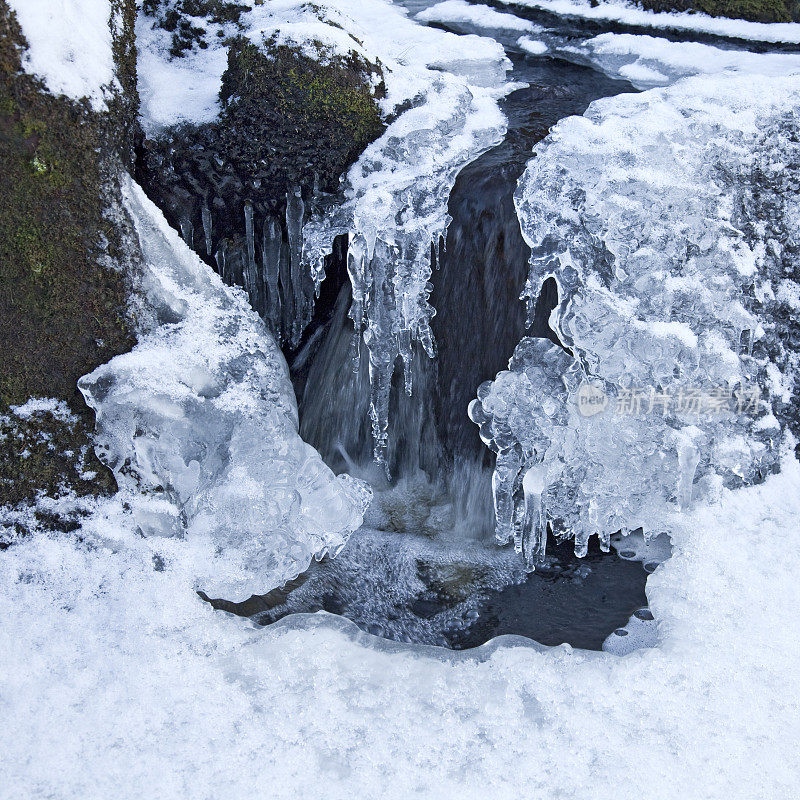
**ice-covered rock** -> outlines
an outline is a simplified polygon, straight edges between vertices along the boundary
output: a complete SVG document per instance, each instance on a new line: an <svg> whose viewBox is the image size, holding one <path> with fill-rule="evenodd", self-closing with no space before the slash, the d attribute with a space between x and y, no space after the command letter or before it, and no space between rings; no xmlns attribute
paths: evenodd
<svg viewBox="0 0 800 800"><path fill-rule="evenodd" d="M678 42L655 36L609 33L605 33L590 39L556 48L557 54L569 59L587 63L602 70L611 77L625 79L640 89L669 85L681 78L693 75L718 73L728 71L779 77L800 71L800 55L793 53L757 53L745 50L725 49L698 42Z"/></svg>
<svg viewBox="0 0 800 800"><path fill-rule="evenodd" d="M583 116L564 119L536 149L514 197L524 236L532 249L529 278L524 293L531 317L544 280L552 276L558 283L559 303L549 320L566 351L544 340L523 339L506 370L482 386L469 410L485 442L498 453L494 484L498 539L513 538L534 564L543 522L529 513L531 498L543 505L557 537L574 536L577 554L585 553L589 536L597 533L604 548L615 531L644 527L646 534L658 533L671 506L687 509L694 499L711 497L721 484L738 485L756 480L774 467L781 423L795 423L786 401L795 391L796 360L784 345L796 336L797 321L785 283L795 284L800 255L797 230L800 219L800 142L797 137L800 75L778 78L728 75L685 79L671 88L599 100Z"/></svg>
<svg viewBox="0 0 800 800"><path fill-rule="evenodd" d="M363 483L345 476L335 477L312 447L303 442L297 432L297 411L285 361L266 328L239 290L229 289L181 240L137 185L124 185L125 207L132 218L143 254L144 330L136 347L81 379L79 387L97 416L98 455L111 467L122 490L129 494L138 528L144 535L177 536L206 545L219 556L197 582L210 595L238 599L269 589L305 569L312 557L336 551L360 524L370 493Z"/></svg>

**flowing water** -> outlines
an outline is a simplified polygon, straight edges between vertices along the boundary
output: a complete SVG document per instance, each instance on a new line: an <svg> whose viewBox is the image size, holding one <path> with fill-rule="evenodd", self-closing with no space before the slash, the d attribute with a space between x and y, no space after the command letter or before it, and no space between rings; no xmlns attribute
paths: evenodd
<svg viewBox="0 0 800 800"><path fill-rule="evenodd" d="M328 319L313 332L292 365L300 409L301 433L335 471L348 471L370 480L377 492L368 520L336 559L325 559L286 587L238 605L216 601L219 606L268 624L288 614L323 610L349 617L366 631L389 638L457 648L473 647L501 634L521 634L545 644L565 643L598 650L605 638L647 604L644 589L647 573L637 561L592 550L586 559L576 559L568 545L552 547L544 567L529 575L514 552L494 545L490 482L493 455L483 446L466 412L479 384L502 370L525 331L525 308L519 297L527 275L529 251L522 237L513 202L514 189L534 146L561 117L582 113L593 99L632 89L626 82L614 81L589 68L550 58L531 58L509 49L514 68L509 78L529 85L510 94L501 104L510 124L504 141L462 169L450 197L449 212L452 217L444 253L433 276L434 331L439 352L433 361L420 352L413 361L413 395L405 395L399 371L392 391L388 458L391 480L373 464L368 410L369 392L367 363L356 372L351 368L353 328L347 316L351 295L338 254L323 288L329 298ZM529 334L557 341L547 322L557 300L555 283L545 284Z"/></svg>

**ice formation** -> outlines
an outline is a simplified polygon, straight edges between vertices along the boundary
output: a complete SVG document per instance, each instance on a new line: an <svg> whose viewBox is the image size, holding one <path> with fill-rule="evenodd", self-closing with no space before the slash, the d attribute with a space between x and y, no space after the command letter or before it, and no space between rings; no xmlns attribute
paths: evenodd
<svg viewBox="0 0 800 800"><path fill-rule="evenodd" d="M464 23L482 28L498 30L521 31L532 33L540 31L541 26L513 14L499 12L489 6L460 0L445 0L436 3L416 14L416 19L425 22L452 23Z"/></svg>
<svg viewBox="0 0 800 800"><path fill-rule="evenodd" d="M192 546L211 548L219 557L199 578L198 586L212 596L241 599L276 586L306 568L311 558L338 549L361 523L370 490L358 480L334 475L297 433L297 409L284 359L265 327L239 290L225 288L218 277L185 245L135 183L124 186L125 206L134 223L144 257L142 282L149 319L136 347L81 379L78 385L97 416L98 455L112 468L122 491L128 494L139 532L149 536L185 537Z"/></svg>
<svg viewBox="0 0 800 800"><path fill-rule="evenodd" d="M649 605L658 620L659 646L622 657L561 647L544 648L513 636L462 654L386 641L358 632L353 624L329 614L304 615L261 630L213 609L194 595L184 546L176 539L136 536L116 497L104 502L75 532L31 535L0 554L0 690L5 734L0 787L2 800L54 796L92 800L215 796L239 800L289 793L297 797L477 800L487 797L639 800L793 798L800 787L796 748L800 727L796 630L800 469L794 460L761 485L723 493L720 504L694 509L669 526L676 551L648 580Z"/></svg>
<svg viewBox="0 0 800 800"><path fill-rule="evenodd" d="M752 74L780 77L800 70L800 55L793 53L762 53L720 48L697 42L675 42L655 36L609 33L605 33L585 41L556 48L557 55L573 60L584 61L602 70L611 77L626 79L639 89L668 85L683 77L699 74L719 73L728 70Z"/></svg>
<svg viewBox="0 0 800 800"><path fill-rule="evenodd" d="M506 61L501 48L479 58L468 58L470 41L464 41L464 51L444 59L441 48L418 53L429 61L412 69L399 60L386 65L417 90L411 108L403 112L376 142L369 146L349 172L344 189L345 201L329 214L306 225L304 256L317 280L324 276L324 256L331 251L336 235L349 234L347 261L353 296L350 314L355 330L355 364L362 339L368 351L371 392L370 413L377 461L384 461L388 435L389 395L396 359L402 360L407 393L412 391L411 364L416 343L432 358L435 349L429 321L435 312L429 303L432 269L450 221L446 205L457 174L464 165L500 140L506 123L495 102L502 90ZM404 40L400 37L393 54L399 59ZM428 35L443 32L419 28ZM478 37L454 37L481 42Z"/></svg>
<svg viewBox="0 0 800 800"><path fill-rule="evenodd" d="M307 191L305 204L299 188L289 192L286 219L289 242L282 248L275 236L276 220L255 219L245 206L248 254L221 251L216 258L226 281L244 286L277 335L296 346L313 311L314 295L325 277L324 260L338 235L349 234L348 268L353 290L352 321L369 354L372 423L376 458L383 461L387 441L389 391L397 357L404 363L407 391L412 391L410 366L416 343L431 356L435 350L429 322L434 312L428 302L432 262L448 226L447 201L458 171L468 162L501 140L506 123L495 101L508 90L504 76L510 64L498 42L472 35L460 36L414 23L403 10L385 0L350 0L313 4L284 0L255 7L242 15L241 26L246 36L259 45L272 36L277 43L299 45L308 56L320 59L351 54L381 67L386 91L379 104L391 123L379 139L368 147L351 169L343 186L345 201L331 210L331 198ZM141 21L139 65L145 99L143 125L151 136L178 122L209 121L219 110L209 100L208 87L218 87L224 64L224 40L188 57L187 65L168 61L168 35ZM185 73L196 62L207 94L197 99ZM207 241L213 224L210 210L204 233ZM194 234L187 224L184 238L194 243ZM278 309L276 285L282 288L282 305Z"/></svg>
<svg viewBox="0 0 800 800"><path fill-rule="evenodd" d="M576 554L583 554L593 533L607 550L611 534L644 526L647 535L660 532L671 505L686 510L694 498L711 496L720 486L753 482L774 467L781 426L771 411L793 380L794 360L782 350L780 285L792 282L798 268L800 145L797 140L800 75L772 78L728 75L688 78L669 88L597 101L583 116L564 119L536 149L514 197L524 236L532 249L529 278L523 294L531 316L544 279L555 277L560 301L549 321L566 350L543 339L522 339L506 371L481 386L469 410L486 444L498 454L493 483L498 540L514 540L532 568L542 551L547 519L558 537L574 536Z"/></svg>

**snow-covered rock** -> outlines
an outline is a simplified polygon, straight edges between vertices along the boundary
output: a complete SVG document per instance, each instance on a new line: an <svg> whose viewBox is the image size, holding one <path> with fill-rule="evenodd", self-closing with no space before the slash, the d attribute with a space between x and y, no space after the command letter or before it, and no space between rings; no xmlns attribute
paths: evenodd
<svg viewBox="0 0 800 800"><path fill-rule="evenodd" d="M104 111L110 92L120 88L115 76L115 68L112 47L112 26L118 23L109 0L9 0L10 7L15 13L29 46L24 57L25 69L42 79L52 93L65 95L76 100L88 97L95 111Z"/></svg>
<svg viewBox="0 0 800 800"><path fill-rule="evenodd" d="M612 77L625 79L640 89L670 85L680 78L693 75L721 73L727 71L775 77L779 77L800 72L800 55L792 53L756 53L745 50L724 49L697 42L676 42L655 36L606 33L576 44L556 48L556 53L564 57L589 63Z"/></svg>
<svg viewBox="0 0 800 800"><path fill-rule="evenodd" d="M652 12L636 7L634 3L608 1L596 2L589 0L497 0L504 5L524 7L545 11L557 15L601 22L614 22L637 27L677 31L696 32L737 39L774 43L800 43L800 23L760 23L722 17L713 17L700 13L678 12Z"/></svg>

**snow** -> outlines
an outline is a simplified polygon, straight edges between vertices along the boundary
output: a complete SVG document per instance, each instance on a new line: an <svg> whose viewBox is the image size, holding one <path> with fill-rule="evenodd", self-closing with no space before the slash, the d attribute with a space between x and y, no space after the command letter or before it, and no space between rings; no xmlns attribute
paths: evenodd
<svg viewBox="0 0 800 800"><path fill-rule="evenodd" d="M194 51L181 58L168 59L171 33L153 26L153 20L140 14L137 19L136 30L138 55L137 62L137 73L140 98L140 115L143 128L149 136L154 136L164 127L184 123L202 124L213 121L221 111L218 98L222 76L227 66L227 50L217 44L215 35L210 36L212 43L208 49Z"/></svg>
<svg viewBox="0 0 800 800"><path fill-rule="evenodd" d="M485 798L548 797L629 800L792 798L800 788L795 748L800 731L796 637L797 575L800 565L796 521L800 512L800 468L789 460L761 486L721 494L720 502L674 520L670 530L675 552L648 580L648 600L658 622L659 647L621 657L559 648L545 649L509 636L475 651L456 654L381 641L326 613L297 618L263 630L206 606L192 591L193 570L180 540L137 536L119 498L103 501L76 534L34 535L3 552L0 574L0 699L5 727L0 797L165 798L223 796L235 800L257 796Z"/></svg>
<svg viewBox="0 0 800 800"><path fill-rule="evenodd" d="M23 58L24 69L42 79L52 93L65 95L76 100L88 97L95 112L105 110L108 91L119 88L115 76L111 34L112 14L109 0L9 0L10 7L15 13L29 46Z"/></svg>
<svg viewBox="0 0 800 800"><path fill-rule="evenodd" d="M116 357L79 381L79 387L97 416L98 455L114 470L118 485L127 492L138 531L147 536L182 537L193 552L214 553L209 570L196 576L197 586L211 596L243 600L255 593L266 592L303 571L313 557L338 550L361 523L370 493L365 485L344 475L336 478L297 433L297 409L285 361L267 330L240 291L224 287L219 277L192 252L138 187L129 181L122 189L126 207L134 222L144 256L143 286L151 316L132 351Z"/></svg>
<svg viewBox="0 0 800 800"><path fill-rule="evenodd" d="M458 23L464 23L482 28L498 30L511 30L529 32L537 32L542 30L541 26L512 14L502 13L488 6L467 2L463 0L444 0L416 14L415 18L421 22Z"/></svg>
<svg viewBox="0 0 800 800"><path fill-rule="evenodd" d="M494 82L504 62L502 47L489 39L476 36L462 36L426 28L409 19L406 12L386 0L329 0L312 4L296 0L272 0L266 4L254 6L241 17L242 30L231 24L213 23L203 19L208 48L194 50L181 57L169 57L171 34L155 26L153 18L140 14L137 22L138 70L142 100L142 123L148 135L155 136L166 127L183 123L201 124L212 121L220 112L218 95L227 62L226 38L241 32L257 45L274 36L277 43L297 45L309 56L324 61L336 56L354 53L369 62L382 64L387 93L380 103L386 115L425 89L430 81L425 75L426 69L447 69L472 75L478 82ZM476 73L489 67L486 76Z"/></svg>
<svg viewBox="0 0 800 800"><path fill-rule="evenodd" d="M723 49L709 45L693 42L674 42L658 37L641 35L606 33L580 43L556 49L557 54L573 59L577 56L602 70L612 77L626 79L639 89L668 85L683 77L700 74L713 74L727 71L772 77L778 77L800 72L800 54L771 53L761 54L747 51Z"/></svg>
<svg viewBox="0 0 800 800"><path fill-rule="evenodd" d="M523 51L531 55L541 55L549 51L549 47L545 42L527 37L520 37L517 44Z"/></svg>
<svg viewBox="0 0 800 800"><path fill-rule="evenodd" d="M29 419L38 414L43 413L48 413L58 420L66 423L75 422L77 419L64 401L52 398L30 398L23 404L11 406L11 411L18 417L22 419Z"/></svg>
<svg viewBox="0 0 800 800"><path fill-rule="evenodd" d="M723 37L772 43L800 43L800 23L759 23L721 17L712 17L698 13L651 12L637 8L631 4L612 2L601 2L594 5L587 0L499 0L502 4L542 10L553 14L605 22L617 22L627 25L667 30L700 32Z"/></svg>

